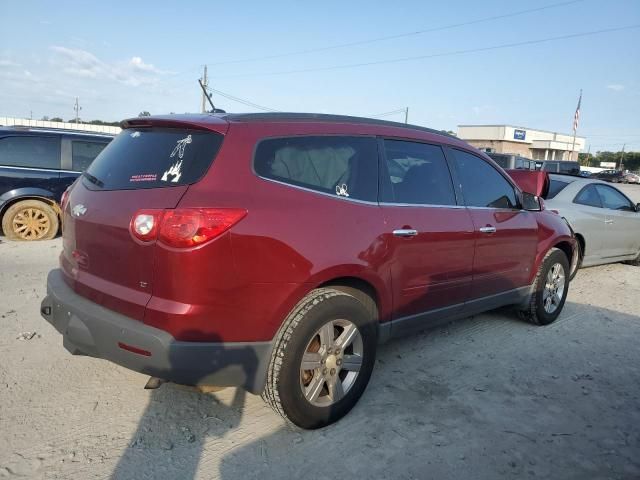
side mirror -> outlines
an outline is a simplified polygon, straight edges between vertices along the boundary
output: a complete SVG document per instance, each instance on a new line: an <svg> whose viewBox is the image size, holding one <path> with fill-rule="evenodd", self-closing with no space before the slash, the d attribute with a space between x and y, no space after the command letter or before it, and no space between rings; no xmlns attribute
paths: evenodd
<svg viewBox="0 0 640 480"><path fill-rule="evenodd" d="M529 211L543 211L542 203L541 199L537 196L523 191L522 196L522 209Z"/></svg>

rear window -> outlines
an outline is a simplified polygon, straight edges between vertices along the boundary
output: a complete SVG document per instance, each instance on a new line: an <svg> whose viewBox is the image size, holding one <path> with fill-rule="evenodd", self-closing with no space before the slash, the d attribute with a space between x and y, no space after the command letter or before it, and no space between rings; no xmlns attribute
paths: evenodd
<svg viewBox="0 0 640 480"><path fill-rule="evenodd" d="M569 183L551 179L550 182L549 190L546 199L551 199L553 198L568 185L569 185Z"/></svg>
<svg viewBox="0 0 640 480"><path fill-rule="evenodd" d="M222 143L222 135L205 131L159 128L150 129L126 129L115 138L94 160L84 174L84 183L88 188L108 190L153 188L186 185L198 181L208 169L215 157Z"/></svg>
<svg viewBox="0 0 640 480"><path fill-rule="evenodd" d="M506 169L510 168L510 156L497 154L488 154L490 158L491 158L501 167Z"/></svg>
<svg viewBox="0 0 640 480"><path fill-rule="evenodd" d="M47 169L60 169L60 141L59 137L51 137L41 136L26 135L22 136L11 136L0 138L0 165Z"/></svg>
<svg viewBox="0 0 640 480"><path fill-rule="evenodd" d="M575 162L568 162L564 161L566 162L560 162L559 165L559 172L562 173L574 175L578 175L580 172L580 167L579 163Z"/></svg>
<svg viewBox="0 0 640 480"><path fill-rule="evenodd" d="M257 174L263 177L302 187L332 195L370 201L377 201L377 143L374 137L324 136L299 136L295 137L266 139L260 142L256 150L254 168Z"/></svg>
<svg viewBox="0 0 640 480"><path fill-rule="evenodd" d="M72 171L85 171L92 162L107 145L108 143L95 142L80 140L72 140Z"/></svg>

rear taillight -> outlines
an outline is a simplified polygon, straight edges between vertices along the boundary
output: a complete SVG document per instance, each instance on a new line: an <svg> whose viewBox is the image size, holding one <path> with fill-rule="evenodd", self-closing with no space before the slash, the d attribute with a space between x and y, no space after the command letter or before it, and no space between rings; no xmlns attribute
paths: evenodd
<svg viewBox="0 0 640 480"><path fill-rule="evenodd" d="M61 199L61 210L64 211L68 202L69 196L69 188L67 188L63 193Z"/></svg>
<svg viewBox="0 0 640 480"><path fill-rule="evenodd" d="M156 240L160 225L160 224L164 211L159 209L147 209L143 210L140 210L134 214L130 224L130 230L132 235L137 239L143 242L150 242Z"/></svg>
<svg viewBox="0 0 640 480"><path fill-rule="evenodd" d="M186 208L182 209L151 210L139 210L132 219L130 227L132 235L137 239L143 242L150 242L156 240L169 247L186 248L201 245L217 237L226 231L246 216L247 211L243 209L223 208Z"/></svg>
<svg viewBox="0 0 640 480"><path fill-rule="evenodd" d="M186 209L166 210L159 233L159 242L172 247L193 247L207 242L222 234L247 215L247 210L227 208L216 208L206 209Z"/></svg>

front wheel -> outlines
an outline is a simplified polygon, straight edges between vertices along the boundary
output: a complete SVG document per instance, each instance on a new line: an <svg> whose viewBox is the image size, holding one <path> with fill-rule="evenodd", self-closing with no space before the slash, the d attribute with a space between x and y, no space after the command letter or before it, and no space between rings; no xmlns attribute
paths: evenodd
<svg viewBox="0 0 640 480"><path fill-rule="evenodd" d="M277 413L301 428L312 429L323 427L340 419L353 408L366 388L374 365L377 340L377 322L368 309L358 299L344 292L329 288L321 288L311 292L294 308L285 321L277 337L268 373L267 383L262 397Z"/></svg>
<svg viewBox="0 0 640 480"><path fill-rule="evenodd" d="M540 266L534 282L533 289L527 307L520 311L520 317L536 325L547 325L556 320L563 308L567 297L569 282L569 262L564 252L556 248L552 248L545 256Z"/></svg>

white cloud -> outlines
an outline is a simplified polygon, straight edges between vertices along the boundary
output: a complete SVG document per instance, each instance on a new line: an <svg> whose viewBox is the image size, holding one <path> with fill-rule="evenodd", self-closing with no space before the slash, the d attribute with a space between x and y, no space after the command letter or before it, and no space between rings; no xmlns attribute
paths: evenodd
<svg viewBox="0 0 640 480"><path fill-rule="evenodd" d="M0 67L6 68L11 67L19 67L22 65L21 64L5 58L5 59L0 58Z"/></svg>
<svg viewBox="0 0 640 480"><path fill-rule="evenodd" d="M170 73L156 68L153 64L145 63L140 56L134 56L127 62L117 62L111 63L101 60L91 53L85 50L51 45L50 50L54 52L52 63L66 73L77 77L110 79L130 86L151 85L157 83L158 76Z"/></svg>
<svg viewBox="0 0 640 480"><path fill-rule="evenodd" d="M625 89L624 85L618 84L610 84L606 86L607 89L615 91L621 91Z"/></svg>

